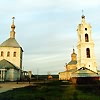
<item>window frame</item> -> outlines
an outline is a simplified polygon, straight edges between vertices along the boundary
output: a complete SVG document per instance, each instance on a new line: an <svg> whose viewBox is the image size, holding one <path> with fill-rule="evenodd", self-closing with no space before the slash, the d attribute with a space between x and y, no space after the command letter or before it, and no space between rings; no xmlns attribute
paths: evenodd
<svg viewBox="0 0 100 100"><path fill-rule="evenodd" d="M90 48L86 48L86 57L89 58L90 58Z"/></svg>
<svg viewBox="0 0 100 100"><path fill-rule="evenodd" d="M16 52L13 52L13 57L16 57Z"/></svg>
<svg viewBox="0 0 100 100"><path fill-rule="evenodd" d="M7 57L10 57L10 52L8 50L7 55Z"/></svg>
<svg viewBox="0 0 100 100"><path fill-rule="evenodd" d="M89 42L89 37L87 33L85 35L85 42Z"/></svg>

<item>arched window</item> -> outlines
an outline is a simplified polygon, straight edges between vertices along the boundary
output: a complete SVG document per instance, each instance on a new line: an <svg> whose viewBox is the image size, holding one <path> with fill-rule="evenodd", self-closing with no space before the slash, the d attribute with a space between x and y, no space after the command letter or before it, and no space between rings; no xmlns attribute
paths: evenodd
<svg viewBox="0 0 100 100"><path fill-rule="evenodd" d="M1 56L4 56L4 52L2 50L1 52Z"/></svg>
<svg viewBox="0 0 100 100"><path fill-rule="evenodd" d="M85 34L85 42L89 42L88 35L89 34Z"/></svg>
<svg viewBox="0 0 100 100"><path fill-rule="evenodd" d="M16 57L16 52L14 52L13 55L13 57Z"/></svg>
<svg viewBox="0 0 100 100"><path fill-rule="evenodd" d="M87 58L90 58L90 49L88 48L86 48L86 54Z"/></svg>
<svg viewBox="0 0 100 100"><path fill-rule="evenodd" d="M7 55L7 57L10 57L10 52L8 50Z"/></svg>

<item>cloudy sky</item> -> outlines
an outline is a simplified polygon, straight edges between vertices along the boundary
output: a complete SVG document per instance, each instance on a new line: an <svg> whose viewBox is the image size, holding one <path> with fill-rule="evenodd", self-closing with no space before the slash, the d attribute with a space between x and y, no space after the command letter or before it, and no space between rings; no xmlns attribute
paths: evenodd
<svg viewBox="0 0 100 100"><path fill-rule="evenodd" d="M77 54L77 47L76 49L77 43L77 34L76 30L78 25L81 21L82 10L84 10L84 14L86 17L86 21L91 24L92 28L92 36L94 40L95 44L95 53L96 59L98 63L98 69L100 69L100 49L99 45L100 41L100 0L0 0L0 43L1 43L8 38L9 38L10 28L12 21L12 17L14 16L15 17L15 21L16 29L15 28L16 34L16 39L21 46L22 46L24 51L23 60L23 66L24 70L32 70L33 74L46 74L49 72L52 74L57 74L60 72L65 70L65 63L67 63L71 60L70 56L72 52L73 46L74 46Z"/></svg>

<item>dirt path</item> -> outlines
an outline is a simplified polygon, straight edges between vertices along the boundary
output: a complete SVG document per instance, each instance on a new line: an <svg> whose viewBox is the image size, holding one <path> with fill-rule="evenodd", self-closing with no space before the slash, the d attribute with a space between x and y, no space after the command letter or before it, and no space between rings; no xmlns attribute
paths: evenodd
<svg viewBox="0 0 100 100"><path fill-rule="evenodd" d="M29 84L29 82L19 82L18 84L15 82L6 82L4 83L0 83L0 93L5 92L9 90L13 90L15 88L19 88L28 86L34 84L32 83Z"/></svg>

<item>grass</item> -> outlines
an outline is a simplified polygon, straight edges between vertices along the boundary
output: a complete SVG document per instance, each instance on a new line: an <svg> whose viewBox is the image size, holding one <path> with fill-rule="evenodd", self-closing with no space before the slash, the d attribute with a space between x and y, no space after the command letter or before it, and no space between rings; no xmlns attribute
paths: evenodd
<svg viewBox="0 0 100 100"><path fill-rule="evenodd" d="M7 92L3 93L0 94L0 100L100 100L100 85L70 85L69 83L58 81L52 81L48 83L44 83L36 84L36 86L30 86L22 88L11 90Z"/></svg>

